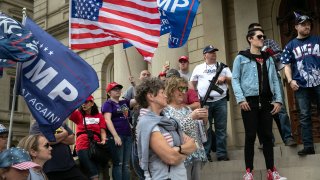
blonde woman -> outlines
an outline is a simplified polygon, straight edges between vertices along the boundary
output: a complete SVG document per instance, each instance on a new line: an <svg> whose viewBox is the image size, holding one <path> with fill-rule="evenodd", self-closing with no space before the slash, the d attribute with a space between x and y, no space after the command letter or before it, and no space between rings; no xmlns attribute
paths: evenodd
<svg viewBox="0 0 320 180"><path fill-rule="evenodd" d="M29 152L32 161L41 166L41 168L33 168L29 169L30 174L29 175L28 180L46 180L48 179L44 172L43 172L42 168L46 161L52 158L51 153L52 148L49 143L47 139L42 135L41 134L38 134L34 135L30 135L25 137L19 141L18 147L22 148Z"/></svg>
<svg viewBox="0 0 320 180"><path fill-rule="evenodd" d="M184 102L185 97L188 90L188 82L184 78L176 77L171 77L166 82L166 87L165 92L167 97L168 105L163 111L165 116L168 118L175 119L180 124L183 131L186 135L192 138L197 142L198 146L197 150L186 158L184 164L187 170L187 176L188 180L200 180L201 168L207 160L206 153L204 148L202 144L203 137L202 136L205 131L203 126L208 120L208 113L207 109L203 108L199 108L192 111Z"/></svg>

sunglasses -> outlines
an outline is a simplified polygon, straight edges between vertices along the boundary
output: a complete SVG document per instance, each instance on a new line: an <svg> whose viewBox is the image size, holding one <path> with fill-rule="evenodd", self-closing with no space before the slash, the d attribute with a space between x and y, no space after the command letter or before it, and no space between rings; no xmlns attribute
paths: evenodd
<svg viewBox="0 0 320 180"><path fill-rule="evenodd" d="M47 149L49 149L50 145L48 142L43 146Z"/></svg>
<svg viewBox="0 0 320 180"><path fill-rule="evenodd" d="M177 88L180 92L185 93L188 91L188 87L185 87L181 86Z"/></svg>
<svg viewBox="0 0 320 180"><path fill-rule="evenodd" d="M259 40L263 38L264 39L266 39L266 35L258 35L256 36Z"/></svg>

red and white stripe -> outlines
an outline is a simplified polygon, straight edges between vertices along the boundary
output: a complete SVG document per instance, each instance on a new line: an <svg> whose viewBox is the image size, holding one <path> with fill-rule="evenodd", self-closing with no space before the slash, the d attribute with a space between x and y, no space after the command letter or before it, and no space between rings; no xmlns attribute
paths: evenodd
<svg viewBox="0 0 320 180"><path fill-rule="evenodd" d="M140 54L144 56L146 60L151 60L156 49L160 38L160 16L156 0L104 0L102 8L100 9L98 21L92 21L79 18L71 18L71 25L70 41L72 49L89 49L112 45L125 42L126 41L136 47Z"/></svg>

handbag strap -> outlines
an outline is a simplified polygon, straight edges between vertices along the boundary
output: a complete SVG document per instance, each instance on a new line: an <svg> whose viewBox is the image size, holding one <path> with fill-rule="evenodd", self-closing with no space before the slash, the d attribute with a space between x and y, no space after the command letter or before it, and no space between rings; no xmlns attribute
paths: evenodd
<svg viewBox="0 0 320 180"><path fill-rule="evenodd" d="M93 136L91 139L89 136L89 135L86 122L84 114L81 113L82 115L85 128L85 132L86 131L89 142L93 140Z"/></svg>

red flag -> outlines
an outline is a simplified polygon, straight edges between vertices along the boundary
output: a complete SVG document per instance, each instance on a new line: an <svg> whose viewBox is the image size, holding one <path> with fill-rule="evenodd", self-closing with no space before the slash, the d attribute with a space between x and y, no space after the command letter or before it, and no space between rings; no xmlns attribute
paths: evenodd
<svg viewBox="0 0 320 180"><path fill-rule="evenodd" d="M135 46L141 55L143 55L148 61L152 58L155 51L158 46L160 35L160 16L156 0L72 0L71 5L71 30L70 37L72 49L89 49L112 45L119 43L128 42Z"/></svg>

